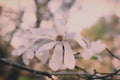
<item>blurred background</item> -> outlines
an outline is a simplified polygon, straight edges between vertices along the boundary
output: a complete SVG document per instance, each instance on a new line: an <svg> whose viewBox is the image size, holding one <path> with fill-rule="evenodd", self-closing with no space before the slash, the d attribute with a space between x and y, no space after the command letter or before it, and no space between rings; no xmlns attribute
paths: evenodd
<svg viewBox="0 0 120 80"><path fill-rule="evenodd" d="M13 48L10 44L12 37L18 33L24 34L25 30L26 30L33 27L39 28L37 27L52 27L54 22L53 17L54 19L54 16L60 17L67 16L63 18L67 21L66 25L68 26L68 31L72 32L73 31L88 37L91 41L99 40L99 39L103 41L112 52L116 55L120 57L120 0L0 0L0 58L6 58L18 63L22 65L24 65L22 61L21 57L16 57L11 55ZM112 57L105 51L100 54L105 62L100 62L93 59L89 60L85 60L77 59L77 66L79 66L86 69L86 70L90 71L93 69L95 69L100 72L113 72L119 69L120 69L120 61ZM4 64L0 63L0 80L48 80L50 79L43 76L36 76L30 73L25 71L19 70L16 68L11 67ZM46 71L50 71L50 70L46 64L44 65L33 60L32 64L29 66L25 66L31 68L32 68L36 70ZM57 80L82 80L77 77L73 76L58 76L54 78ZM114 78L116 79L120 79L118 76Z"/></svg>

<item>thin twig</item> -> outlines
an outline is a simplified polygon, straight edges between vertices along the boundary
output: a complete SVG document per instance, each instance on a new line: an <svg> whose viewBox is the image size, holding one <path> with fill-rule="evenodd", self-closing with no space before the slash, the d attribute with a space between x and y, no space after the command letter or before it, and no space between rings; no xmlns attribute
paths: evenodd
<svg viewBox="0 0 120 80"><path fill-rule="evenodd" d="M108 73L110 74L103 76L99 76L92 79L103 79L113 76L118 75L118 74L120 71L120 69L118 70L117 71L113 73Z"/></svg>
<svg viewBox="0 0 120 80"><path fill-rule="evenodd" d="M0 58L0 62L1 62L10 66L16 67L16 68L30 72L34 74L37 74L46 76L52 79L53 80L55 79L53 79L51 74L47 72L38 71L28 68L25 67L17 63L14 63L4 58Z"/></svg>
<svg viewBox="0 0 120 80"><path fill-rule="evenodd" d="M75 76L79 76L79 78L84 78L84 79L92 75L88 73L75 72L71 71L73 72L69 71L61 71L59 72L51 72L51 75L59 76L70 75Z"/></svg>
<svg viewBox="0 0 120 80"><path fill-rule="evenodd" d="M84 72L85 73L86 73L88 72L84 69L76 65L75 68L80 70Z"/></svg>
<svg viewBox="0 0 120 80"><path fill-rule="evenodd" d="M85 71L84 73L82 72L81 74L81 72L67 71L52 72L51 73L38 71L28 68L25 67L21 65L10 61L4 58L0 58L0 62L4 63L11 66L15 67L22 70L25 70L32 73L38 75L36 74L40 75L43 75L48 77L52 79L53 80L55 79L52 78L52 74L53 75L59 76L57 75L61 76L68 75L79 76L77 77L82 78L88 80L102 79L105 80L111 79L115 76L119 76L120 74L118 74L120 71L120 69L113 73L101 73L94 70L94 72L95 73L91 74ZM80 69L81 71L81 68ZM83 72L83 69L82 70Z"/></svg>
<svg viewBox="0 0 120 80"><path fill-rule="evenodd" d="M40 26L41 20L41 16L39 15L41 15L39 10L40 8L37 0L34 0L36 5L37 10L36 11L36 15L37 17L36 26L34 27L38 28Z"/></svg>
<svg viewBox="0 0 120 80"><path fill-rule="evenodd" d="M109 53L109 54L119 60L120 60L120 58L112 53L107 47L106 49Z"/></svg>

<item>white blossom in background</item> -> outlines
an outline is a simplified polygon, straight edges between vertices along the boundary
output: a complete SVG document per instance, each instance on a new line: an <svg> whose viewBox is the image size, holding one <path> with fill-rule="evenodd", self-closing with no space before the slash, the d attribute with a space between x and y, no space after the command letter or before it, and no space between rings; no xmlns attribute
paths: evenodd
<svg viewBox="0 0 120 80"><path fill-rule="evenodd" d="M62 4L62 0L52 0L48 3L48 7L52 14L56 14L56 12L58 12L61 8Z"/></svg>
<svg viewBox="0 0 120 80"><path fill-rule="evenodd" d="M5 41L9 41L10 39L11 32L15 30L16 26L16 21L14 21L18 18L17 17L15 13L12 17L11 15L11 20L9 17L3 16L0 17L0 36L2 36ZM9 14L8 16L10 16ZM15 17L16 17L16 18L15 19ZM12 20L13 20L13 21L12 22Z"/></svg>
<svg viewBox="0 0 120 80"><path fill-rule="evenodd" d="M99 61L102 61L102 59L98 54L103 51L106 47L106 45L99 40L95 41L96 42L89 43L88 39L86 42L87 46L85 50L84 48L84 50L81 54L80 56L81 56L85 59L89 59L93 57L91 56L93 56L97 57Z"/></svg>
<svg viewBox="0 0 120 80"><path fill-rule="evenodd" d="M16 0L10 0L12 1L6 0L0 0L0 5L1 9L0 14L1 12L0 17L0 36L2 36L2 37L5 41L9 41L10 39L10 35L13 30L15 30L16 26L16 23L18 18L17 14L18 16L18 11L19 7L18 9L18 4ZM13 5L14 4L16 5Z"/></svg>
<svg viewBox="0 0 120 80"><path fill-rule="evenodd" d="M51 58L49 62L49 67L53 70L55 71L62 67L62 65L72 70L75 66L75 60L71 46L71 45L70 41L73 40L77 42L84 50L80 55L81 56L85 59L89 59L93 56L97 57L100 61L102 61L101 57L97 54L104 50L106 46L99 40L91 43L87 40L84 39L80 34L74 33L73 31L81 32L80 31L81 29L85 27L89 27L97 22L99 18L105 16L114 14L115 3L113 5L110 1L109 5L106 0L97 1L95 0L90 1L86 0L74 0L76 1L69 11L64 9L63 7L63 3L69 3L73 0L51 0L49 1L47 6L53 16L53 19L46 20L42 20L40 26L42 28L34 28L30 29L30 28L35 26L36 24L36 8L34 0L15 0L9 1L5 0L8 1L5 3L10 3L9 7L13 6L13 10L11 7L9 11L14 10L15 10L15 15L11 16L11 14L10 17L15 20L12 23L10 19L5 16L6 15L9 16L7 13L1 13L4 14L3 16L0 16L0 35L4 35L8 34L14 30L17 24L16 23L18 16L19 11L24 11L24 12L21 25L19 26L19 30L15 33L12 39L11 44L12 45L14 49L12 53L14 56L18 56L22 55L23 61L26 65L27 65L31 64L29 60L34 58L34 56L38 57L38 55L42 55L41 59L41 63L46 63L47 60L49 56L50 50L54 50ZM119 16L119 6L118 4L116 11L116 15ZM28 30L28 28L31 33L24 31L25 30ZM44 0L38 0L43 3L44 3ZM15 4L17 5L13 5L13 2L17 3ZM35 50L36 54L33 54ZM73 32L71 34L69 31ZM67 21L66 23L66 19L68 19ZM23 30L22 30L20 29L25 29ZM100 6L103 5L105 6ZM37 43L35 42L38 41Z"/></svg>
<svg viewBox="0 0 120 80"><path fill-rule="evenodd" d="M59 67L60 69L63 63L67 68L72 69L75 67L75 59L70 45L69 40L73 40L77 42L81 47L85 48L86 46L86 45L83 40L83 37L81 35L74 33L68 33L67 30L67 26L65 24L64 19L62 23L62 20L59 24L58 21L55 21L56 23L55 27L53 29L51 28L34 28L29 30L31 31L33 35L30 35L33 37L38 39L39 40L41 39L50 40L49 43L47 43L39 47L39 48L36 52L36 54L40 54L42 51L44 59L44 60L47 60L48 57L44 55L48 55L48 54L51 49L53 49L53 54L49 62L49 67L53 70L55 71L59 69ZM64 46L64 51L63 49ZM45 62L47 61L43 61Z"/></svg>
<svg viewBox="0 0 120 80"><path fill-rule="evenodd" d="M25 30L26 30L32 27L35 27L36 21L36 6L34 0L20 0L20 11L24 11L23 18L22 19L21 28Z"/></svg>
<svg viewBox="0 0 120 80"><path fill-rule="evenodd" d="M16 30L16 26L20 28L19 29L21 28L26 30L27 29L35 26L36 22L36 7L34 1L35 0L0 0L0 5L2 8L1 7L0 22L0 37L1 35L3 39L8 42L10 41L11 37L14 33L13 34L14 30ZM20 15L21 11L25 12L23 13L23 17L21 16ZM20 26L19 20L21 20L22 18L22 22Z"/></svg>
<svg viewBox="0 0 120 80"><path fill-rule="evenodd" d="M51 19L47 20L42 20L40 26L42 28L53 28L54 24L53 20Z"/></svg>
<svg viewBox="0 0 120 80"><path fill-rule="evenodd" d="M20 29L19 31L15 33L12 39L11 44L14 49L12 52L12 55L17 56L23 55L22 56L23 62L27 65L29 65L30 64L29 59L33 59L34 57L34 49L33 48L34 40L30 39L29 37L30 33L26 32L25 31Z"/></svg>

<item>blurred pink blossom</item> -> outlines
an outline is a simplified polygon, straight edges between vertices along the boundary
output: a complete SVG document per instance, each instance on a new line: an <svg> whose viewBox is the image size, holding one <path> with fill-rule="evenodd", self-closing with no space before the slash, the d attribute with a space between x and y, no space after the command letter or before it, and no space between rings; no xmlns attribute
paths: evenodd
<svg viewBox="0 0 120 80"><path fill-rule="evenodd" d="M43 57L44 57L43 59L47 60L47 58L49 57L45 56L44 55L48 55L48 54L51 49L55 49L53 51L53 54L49 62L49 67L53 70L55 71L59 69L60 67L61 69L62 64L65 64L66 67L70 69L73 69L75 66L75 59L73 54L72 49L70 45L69 40L76 40L74 41L78 42L78 44L84 48L86 47L86 45L83 40L83 37L82 36L75 33L69 33L68 34L67 29L64 22L60 23L56 21L54 22L56 22L56 26L52 29L36 28L30 29L30 30L33 34L34 35L35 35L38 40L42 39L46 39L51 41L50 42L43 45L38 48L40 49L38 49L36 54L38 54L38 55L42 52L43 52ZM47 53L44 52L47 51ZM58 18L57 20L59 21ZM64 46L64 50L63 48ZM63 55L64 53L64 57ZM44 62L46 62L45 60ZM63 26L60 26L61 25Z"/></svg>
<svg viewBox="0 0 120 80"><path fill-rule="evenodd" d="M20 31L16 32L16 35L15 33L12 39L11 44L13 46L14 50L13 49L12 53L14 56L18 56L22 55L23 61L26 65L29 65L30 64L29 59L33 59L34 57L34 53L33 44L34 40L33 42L29 37L30 34L26 32L23 30L18 30Z"/></svg>
<svg viewBox="0 0 120 80"><path fill-rule="evenodd" d="M81 56L85 59L89 59L93 56L97 57L98 59L98 60L102 61L102 59L99 55L98 57L98 54L103 51L106 47L106 45L99 40L96 41L91 43L90 44L87 40L88 47L87 45L86 49L84 49L84 50L81 54Z"/></svg>

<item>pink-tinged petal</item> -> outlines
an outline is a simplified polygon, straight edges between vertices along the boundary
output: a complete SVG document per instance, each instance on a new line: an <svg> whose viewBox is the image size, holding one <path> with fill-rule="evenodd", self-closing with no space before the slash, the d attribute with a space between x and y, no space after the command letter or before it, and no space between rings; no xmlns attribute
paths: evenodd
<svg viewBox="0 0 120 80"><path fill-rule="evenodd" d="M98 46L96 53L99 53L103 51L106 47L106 45L104 44L100 44L102 45Z"/></svg>
<svg viewBox="0 0 120 80"><path fill-rule="evenodd" d="M70 45L68 42L64 42L64 51L65 49L64 54L64 63L67 68L72 69L75 67L75 59Z"/></svg>
<svg viewBox="0 0 120 80"><path fill-rule="evenodd" d="M51 42L47 43L41 46L38 50L38 52L49 50L53 48L57 42Z"/></svg>
<svg viewBox="0 0 120 80"><path fill-rule="evenodd" d="M41 60L42 56L43 56L43 52L39 52L41 53L35 53L35 57L40 60Z"/></svg>
<svg viewBox="0 0 120 80"><path fill-rule="evenodd" d="M69 39L75 40L82 48L86 48L86 45L83 39L84 39L83 36L79 35L80 34L70 33L72 34L68 34L67 37Z"/></svg>
<svg viewBox="0 0 120 80"><path fill-rule="evenodd" d="M21 46L22 47L19 47L16 49L12 51L12 55L15 56L19 56L25 52L26 48Z"/></svg>
<svg viewBox="0 0 120 80"><path fill-rule="evenodd" d="M99 40L97 41L92 44L94 52L95 53L97 54L98 53L102 52L106 47L106 45Z"/></svg>
<svg viewBox="0 0 120 80"><path fill-rule="evenodd" d="M83 37L79 35L76 35L74 38L74 40L76 40L82 48L86 48L86 45L84 41L83 42Z"/></svg>
<svg viewBox="0 0 120 80"><path fill-rule="evenodd" d="M64 35L67 30L67 28L65 18L66 17L64 13L63 12L59 10L54 16L55 27L58 33L59 34Z"/></svg>
<svg viewBox="0 0 120 80"><path fill-rule="evenodd" d="M13 56L18 56L18 54L22 54L23 53L16 50L13 50L12 53Z"/></svg>
<svg viewBox="0 0 120 80"><path fill-rule="evenodd" d="M92 42L91 46L85 49L84 50L82 54L82 57L85 59L89 59L93 56L94 56L99 53L103 51L105 49L106 45L102 43L100 42L102 41L97 40L99 41L93 42ZM101 59L100 58L100 60L101 60Z"/></svg>
<svg viewBox="0 0 120 80"><path fill-rule="evenodd" d="M81 56L85 59L90 59L93 55L93 51L92 50L88 48L89 49L84 49L84 50L81 54Z"/></svg>
<svg viewBox="0 0 120 80"><path fill-rule="evenodd" d="M88 48L91 47L92 44L91 43L89 39L90 38L85 38L83 39L86 44L87 49Z"/></svg>
<svg viewBox="0 0 120 80"><path fill-rule="evenodd" d="M23 54L22 56L23 62L27 65L29 65L30 64L29 60L26 56L26 54Z"/></svg>
<svg viewBox="0 0 120 80"><path fill-rule="evenodd" d="M53 70L56 71L62 66L63 58L63 49L62 44L57 44L55 47L53 54L49 63L49 67Z"/></svg>
<svg viewBox="0 0 120 80"><path fill-rule="evenodd" d="M46 35L54 37L56 36L56 31L53 29L49 29L37 28L32 28L28 30L30 31L30 32L37 35Z"/></svg>
<svg viewBox="0 0 120 80"><path fill-rule="evenodd" d="M65 28L64 23L60 21L55 21L57 22L55 23L60 25L61 23L61 26L55 26L56 30L58 34L65 35L66 31L66 28L65 30L66 27Z"/></svg>
<svg viewBox="0 0 120 80"><path fill-rule="evenodd" d="M30 59L34 58L34 51L29 49L28 49L26 53L25 53L27 58Z"/></svg>
<svg viewBox="0 0 120 80"><path fill-rule="evenodd" d="M48 56L49 52L50 51L44 51L41 59L41 63L44 64L45 64L47 60L49 55Z"/></svg>
<svg viewBox="0 0 120 80"><path fill-rule="evenodd" d="M34 40L46 39L47 40L55 40L55 38L51 36L45 35L41 35L31 34L30 38Z"/></svg>
<svg viewBox="0 0 120 80"><path fill-rule="evenodd" d="M67 33L64 38L67 39L73 39L75 35L75 33Z"/></svg>
<svg viewBox="0 0 120 80"><path fill-rule="evenodd" d="M17 48L21 45L25 45L27 44L24 44L23 39L23 38L18 36L14 36L12 39L10 44L15 48Z"/></svg>
<svg viewBox="0 0 120 80"><path fill-rule="evenodd" d="M49 41L47 40L41 40L40 42L35 44L33 48L33 49L36 53L38 49L43 45L47 43L49 43Z"/></svg>

